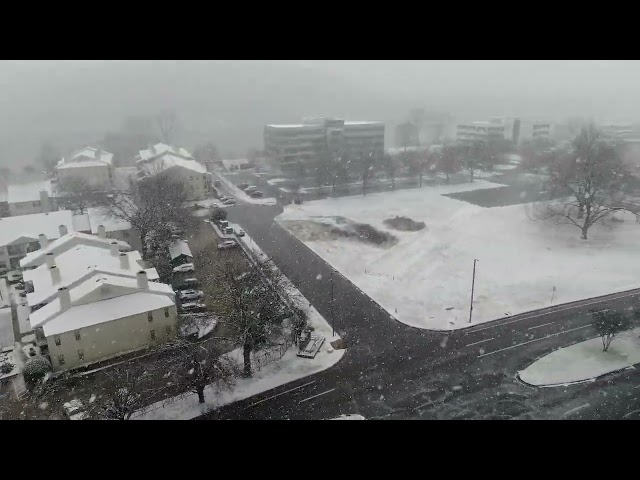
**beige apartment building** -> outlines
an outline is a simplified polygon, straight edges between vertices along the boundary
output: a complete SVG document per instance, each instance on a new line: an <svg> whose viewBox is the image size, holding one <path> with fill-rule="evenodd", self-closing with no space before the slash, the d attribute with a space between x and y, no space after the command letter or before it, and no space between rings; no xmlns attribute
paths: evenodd
<svg viewBox="0 0 640 480"><path fill-rule="evenodd" d="M174 181L182 184L187 200L200 200L208 198L212 183L211 178L211 173L208 172L205 166L194 160L189 160L182 158L170 153L166 153L156 157L152 160L138 162L138 181L144 181L145 178L159 174L166 175Z"/></svg>
<svg viewBox="0 0 640 480"><path fill-rule="evenodd" d="M67 184L76 181L89 187L104 189L108 188L112 185L113 179L113 165L112 167L113 154L96 148L87 146L73 153L67 157L61 159L55 167L59 188L64 191Z"/></svg>

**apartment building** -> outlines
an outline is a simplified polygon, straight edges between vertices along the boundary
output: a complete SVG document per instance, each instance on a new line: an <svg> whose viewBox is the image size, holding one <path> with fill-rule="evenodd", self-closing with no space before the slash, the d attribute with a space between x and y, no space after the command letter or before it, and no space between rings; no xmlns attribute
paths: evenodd
<svg viewBox="0 0 640 480"><path fill-rule="evenodd" d="M10 215L15 216L51 212L57 209L56 201L50 180L44 180L24 183L15 183L7 185L6 200Z"/></svg>
<svg viewBox="0 0 640 480"><path fill-rule="evenodd" d="M76 182L93 188L106 189L112 185L113 179L113 166L112 164L113 154L94 147L86 146L59 161L55 168L58 184L63 191L66 185Z"/></svg>
<svg viewBox="0 0 640 480"><path fill-rule="evenodd" d="M345 121L340 119L321 117L304 118L302 124L274 124L265 126L264 133L264 147L267 158L277 167L284 171L291 170L301 163L305 165L328 152L356 157L365 154L383 155L384 149L384 134L385 128L383 123L370 121Z"/></svg>
<svg viewBox="0 0 640 480"><path fill-rule="evenodd" d="M178 183L182 184L187 200L201 200L208 197L212 185L211 174L207 170L205 166L194 160L187 160L168 153L166 153L151 160L139 163L139 168L137 177L138 181L144 181L145 178L159 174L166 175L174 181Z"/></svg>
<svg viewBox="0 0 640 480"><path fill-rule="evenodd" d="M55 371L77 368L159 344L175 337L177 316L173 291L169 285L158 283L157 269L147 267L137 251L127 251L126 243L84 234L71 233L64 236L37 252L23 263L32 267L23 273L28 293L27 301L31 309L29 321L43 354L49 357Z"/></svg>
<svg viewBox="0 0 640 480"><path fill-rule="evenodd" d="M72 211L58 211L54 212L0 218L0 272L11 270L19 268L21 260L30 254L48 245L50 239L56 239L70 231L74 231L74 221Z"/></svg>
<svg viewBox="0 0 640 480"><path fill-rule="evenodd" d="M456 138L460 143L487 142L496 139L504 139L506 130L504 122L498 119L492 119L489 121L477 121L469 123L461 123L456 126Z"/></svg>
<svg viewBox="0 0 640 480"><path fill-rule="evenodd" d="M139 168L141 164L152 161L165 154L169 154L187 160L195 160L195 158L185 149L181 147L176 147L162 143L158 143L154 145L149 145L147 149L140 150L138 154L135 158L136 164Z"/></svg>

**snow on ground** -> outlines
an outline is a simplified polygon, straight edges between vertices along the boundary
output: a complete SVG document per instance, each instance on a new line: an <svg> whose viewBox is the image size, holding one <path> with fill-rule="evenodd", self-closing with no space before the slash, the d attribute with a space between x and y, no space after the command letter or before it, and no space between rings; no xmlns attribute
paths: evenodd
<svg viewBox="0 0 640 480"><path fill-rule="evenodd" d="M530 220L526 213L530 205L484 208L447 197L441 194L497 187L495 183L480 180L472 183L327 199L286 206L278 221L401 322L420 328L446 330L467 327L473 260L479 258L476 275L473 320L474 324L548 306L555 286L554 304L568 302L611 293L640 286L640 279L636 263L640 238L640 228L633 215L622 215L625 221L593 226L586 241L579 239L580 231L575 227ZM394 246L383 248L350 238L337 237L320 228L321 217L341 216L353 221L370 224L379 230L392 234L399 240ZM417 232L393 231L382 222L397 215L426 223L426 228Z"/></svg>
<svg viewBox="0 0 640 480"><path fill-rule="evenodd" d="M272 179L268 179L267 182L268 184L273 185L280 183L286 182L289 180L285 178L274 178Z"/></svg>
<svg viewBox="0 0 640 480"><path fill-rule="evenodd" d="M11 303L11 301L8 284L5 278L0 278L0 308L9 307Z"/></svg>
<svg viewBox="0 0 640 480"><path fill-rule="evenodd" d="M202 200L190 201L184 203L183 205L187 207L201 206L202 207L212 207L214 206L219 207L221 204L220 200L213 197Z"/></svg>
<svg viewBox="0 0 640 480"><path fill-rule="evenodd" d="M210 210L208 209L199 209L192 212L191 211L191 216L198 217L205 217L209 215L210 214Z"/></svg>
<svg viewBox="0 0 640 480"><path fill-rule="evenodd" d="M539 386L546 386L563 385L571 383L585 381L632 366L640 362L640 327L617 335L611 344L607 352L603 352L602 341L599 337L559 349L541 358L522 371L518 374L521 380L529 384Z"/></svg>
<svg viewBox="0 0 640 480"><path fill-rule="evenodd" d="M29 333L29 332L33 331L29 320L30 310L29 306L25 304L18 304L16 307L20 331L21 334Z"/></svg>
<svg viewBox="0 0 640 480"><path fill-rule="evenodd" d="M336 364L347 350L334 350L330 343L341 338L337 335L332 336L332 330L330 325L292 284L288 281L291 298L308 313L308 325L314 328L314 334L324 336L326 340L313 360L297 357L295 347L290 348L280 360L269 364L254 372L252 378L238 378L235 385L229 390L221 390L213 385L205 389L206 404L199 405L197 395L193 394L154 404L139 414L134 414L133 419L148 420L191 419L215 408L246 398L327 369ZM238 239L257 256L264 256L263 252L249 236ZM242 358L242 349L238 348L227 355L241 364ZM238 225L229 223L236 230L240 229Z"/></svg>
<svg viewBox="0 0 640 480"><path fill-rule="evenodd" d="M237 200L258 205L276 205L277 202L275 198L253 198L248 195L234 184L224 175L220 174L216 172L217 178L230 190Z"/></svg>
<svg viewBox="0 0 640 480"><path fill-rule="evenodd" d="M495 170L504 171L515 169L519 166L515 164L509 164L507 165L495 165L494 168Z"/></svg>
<svg viewBox="0 0 640 480"><path fill-rule="evenodd" d="M0 308L0 347L6 347L11 346L15 343L12 318L11 311L10 307Z"/></svg>

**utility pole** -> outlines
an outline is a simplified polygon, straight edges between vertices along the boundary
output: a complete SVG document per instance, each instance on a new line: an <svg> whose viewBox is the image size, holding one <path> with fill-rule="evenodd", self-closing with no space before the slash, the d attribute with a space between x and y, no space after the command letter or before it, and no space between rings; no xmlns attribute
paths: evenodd
<svg viewBox="0 0 640 480"><path fill-rule="evenodd" d="M333 269L331 272L331 307L330 311L331 313L332 333L332 337L335 336L335 330L334 326L335 322L334 313L334 286L333 273Z"/></svg>
<svg viewBox="0 0 640 480"><path fill-rule="evenodd" d="M472 280L471 299L470 306L469 323L473 322L472 321L473 303L474 291L475 281L476 263L480 260L474 259L473 274Z"/></svg>

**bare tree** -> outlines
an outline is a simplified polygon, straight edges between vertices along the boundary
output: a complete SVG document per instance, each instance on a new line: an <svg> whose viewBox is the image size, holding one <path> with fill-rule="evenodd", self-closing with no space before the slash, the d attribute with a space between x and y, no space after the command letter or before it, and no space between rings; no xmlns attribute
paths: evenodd
<svg viewBox="0 0 640 480"><path fill-rule="evenodd" d="M362 194L366 196L368 183L373 173L376 163L376 158L372 152L368 154L363 153L360 157L357 167L359 171L359 175L362 183Z"/></svg>
<svg viewBox="0 0 640 480"><path fill-rule="evenodd" d="M615 205L616 196L621 193L626 171L614 146L605 141L593 124L583 129L574 141L572 153L559 157L551 166L548 193L553 200L543 204L536 210L536 219L553 219L558 223L573 225L581 230L581 238L586 240L589 228L616 211L625 209Z"/></svg>
<svg viewBox="0 0 640 480"><path fill-rule="evenodd" d="M459 159L459 148L452 145L446 145L441 150L438 157L438 167L446 176L447 183L451 182L449 176L459 171L461 167Z"/></svg>
<svg viewBox="0 0 640 480"><path fill-rule="evenodd" d="M606 352L615 337L617 333L629 329L631 321L629 317L620 312L608 311L593 311L590 312L593 316L594 321L593 325L601 338L603 346L603 351Z"/></svg>
<svg viewBox="0 0 640 480"><path fill-rule="evenodd" d="M230 329L232 341L243 349L243 371L245 376L251 376L251 353L271 344L277 339L281 338L283 321L292 314L284 304L282 298L288 294L284 277L269 259L249 263L229 260L213 266L222 280L216 279L220 291L219 300L227 306L226 326Z"/></svg>
<svg viewBox="0 0 640 480"><path fill-rule="evenodd" d="M192 220L187 208L183 206L186 197L182 184L174 181L165 174L156 174L135 182L131 191L121 191L104 198L109 212L112 216L129 222L140 235L142 246L142 256L147 260L148 250L148 242L152 240L162 243L169 242L175 228L187 229Z"/></svg>
<svg viewBox="0 0 640 480"><path fill-rule="evenodd" d="M135 412L141 410L161 394L162 390L167 387L157 387L157 380L163 377L160 370L155 370L148 366L144 368L133 363L127 363L112 367L104 372L104 381L100 383L98 393L93 402L89 403L86 410L87 418L94 419L129 420Z"/></svg>
<svg viewBox="0 0 640 480"><path fill-rule="evenodd" d="M74 210L78 210L80 214L85 214L85 209L97 202L97 189L89 184L85 180L75 177L77 178L70 178L60 183L59 189L66 194L63 198L66 203Z"/></svg>
<svg viewBox="0 0 640 480"><path fill-rule="evenodd" d="M162 110L155 118L160 134L162 141L166 144L170 145L176 126L177 120L177 116L174 110Z"/></svg>
<svg viewBox="0 0 640 480"><path fill-rule="evenodd" d="M222 355L212 344L211 339L200 342L181 342L175 348L174 355L169 359L170 365L168 369L174 382L189 393L196 393L201 404L205 403L204 389L208 386L214 384L221 388L228 388L232 386L237 375L237 365L228 356Z"/></svg>
<svg viewBox="0 0 640 480"><path fill-rule="evenodd" d="M389 178L391 178L392 185L392 189L395 190L395 180L396 174L400 168L401 164L397 158L388 154L383 156L382 160L384 168Z"/></svg>

